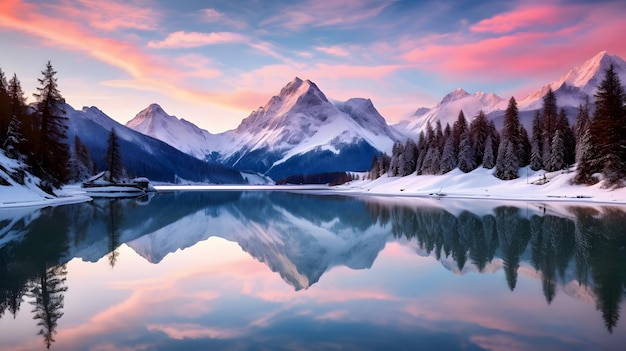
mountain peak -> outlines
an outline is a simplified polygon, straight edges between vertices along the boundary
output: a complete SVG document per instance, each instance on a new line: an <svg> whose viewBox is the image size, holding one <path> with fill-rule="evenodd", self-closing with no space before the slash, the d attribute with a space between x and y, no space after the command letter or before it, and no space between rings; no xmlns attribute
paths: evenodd
<svg viewBox="0 0 626 351"><path fill-rule="evenodd" d="M126 123L126 126L130 128L141 132L148 135L159 125L167 124L167 120L178 120L176 117L168 115L162 108L161 106L156 103L152 103L141 111L132 119Z"/></svg>
<svg viewBox="0 0 626 351"><path fill-rule="evenodd" d="M601 51L580 65L573 68L558 80L545 85L536 92L526 97L519 102L519 107L526 110L540 108L542 103L543 96L551 89L559 96L560 104L576 107L584 96L594 96L598 86L604 77L605 71L609 68L611 64L614 65L615 70L622 80L626 78L626 62L619 56L610 55L607 51Z"/></svg>
<svg viewBox="0 0 626 351"><path fill-rule="evenodd" d="M589 94L595 92L596 87L604 73L610 66L612 64L618 69L626 70L626 63L619 57L608 54L607 51L601 51L593 57L585 62L581 65L574 68L556 82L550 85L554 91L555 90L561 87L565 82L568 85L579 88L583 91Z"/></svg>
<svg viewBox="0 0 626 351"><path fill-rule="evenodd" d="M441 104L443 104L457 100L466 97L470 95L468 92L461 88L458 88L448 94L442 99Z"/></svg>

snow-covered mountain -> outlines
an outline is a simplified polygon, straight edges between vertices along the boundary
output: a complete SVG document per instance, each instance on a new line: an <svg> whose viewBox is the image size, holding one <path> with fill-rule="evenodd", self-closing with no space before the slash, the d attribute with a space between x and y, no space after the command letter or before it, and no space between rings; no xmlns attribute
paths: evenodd
<svg viewBox="0 0 626 351"><path fill-rule="evenodd" d="M555 92L558 106L565 108L571 121L575 118L575 110L580 104L584 104L586 96L593 103L598 84L603 80L606 71L612 63L623 84L626 83L626 62L618 56L611 56L604 50L579 66L575 67L565 74L558 80L545 85L533 93L523 98L516 97L520 114L520 119L527 128L531 127L534 111L542 108L543 98L550 88ZM481 92L470 94L462 89L457 89L444 97L441 102L431 108L420 108L408 119L394 125L397 130L404 131L409 135L414 137L423 130L428 122L434 125L438 119L444 127L446 123L452 124L457 118L461 109L469 121L481 110L500 127L504 113L508 104L508 99L503 99L494 94L488 94Z"/></svg>
<svg viewBox="0 0 626 351"><path fill-rule="evenodd" d="M85 107L81 110L76 110L66 103L64 107L68 118L68 139L73 142L74 136L79 136L81 140L88 148L94 161L100 169L105 169L104 154L107 148L107 139L110 131L113 127L118 135L123 164L130 176L145 176L155 181L174 183L185 181L216 183L243 183L244 180L240 172L216 164L201 161L161 141L133 130L117 122L95 107Z"/></svg>
<svg viewBox="0 0 626 351"><path fill-rule="evenodd" d="M212 160L237 169L250 170L269 175L275 179L294 174L369 169L373 154L380 152L390 152L393 144L401 135L388 125L369 99L354 98L344 102L331 102L312 81L295 78L264 106L253 112L234 130L214 135L200 129L190 123L168 115L156 105L152 105L137 115L127 126L145 134L150 135L198 158Z"/></svg>
<svg viewBox="0 0 626 351"><path fill-rule="evenodd" d="M507 104L506 100L493 93L489 93L479 92L471 94L460 88L458 88L445 96L437 105L432 108L419 108L407 123L396 125L396 128L403 130L411 135L416 135L425 128L429 122L434 128L436 121L440 121L443 128L448 122L451 127L458 117L460 111L462 110L466 118L470 121L481 110L487 114L493 111L505 109Z"/></svg>
<svg viewBox="0 0 626 351"><path fill-rule="evenodd" d="M215 149L216 136L190 122L168 114L157 104L153 103L139 113L131 120L126 123L127 127L144 134L160 140L190 155L202 160Z"/></svg>
<svg viewBox="0 0 626 351"><path fill-rule="evenodd" d="M370 168L372 156L379 151L389 152L394 142L398 137L368 99L351 99L342 103L332 103L313 82L296 78L287 85L263 107L253 112L243 120L237 129L227 133L227 142L222 143L223 147L219 152L225 165L241 169L251 169L278 178L293 174L351 170L364 170Z"/></svg>
<svg viewBox="0 0 626 351"><path fill-rule="evenodd" d="M616 72L619 76L622 84L626 83L626 62L618 56L610 55L606 51L602 51L581 65L572 69L556 81L545 85L535 92L522 99L518 103L520 110L534 110L542 108L542 99L546 94L550 88L555 92L559 106L577 107L584 102L586 96L590 96L590 102L593 102L593 97L607 70L612 63Z"/></svg>

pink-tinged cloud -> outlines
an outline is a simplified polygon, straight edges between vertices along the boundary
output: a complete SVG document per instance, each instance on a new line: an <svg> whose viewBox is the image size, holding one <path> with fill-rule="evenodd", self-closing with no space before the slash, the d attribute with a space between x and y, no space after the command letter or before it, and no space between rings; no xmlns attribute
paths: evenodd
<svg viewBox="0 0 626 351"><path fill-rule="evenodd" d="M212 328L201 325L193 324L153 324L146 327L150 331L159 331L164 333L169 337L176 340L209 338L214 339L226 339L235 338L242 335L243 333L241 329L228 329Z"/></svg>
<svg viewBox="0 0 626 351"><path fill-rule="evenodd" d="M626 43L620 33L626 32L626 23L623 19L624 10L619 5L596 7L592 5L580 6L570 9L585 17L580 21L570 22L568 17L559 16L552 24L559 29L530 28L526 31L516 33L508 32L502 35L478 36L476 32L451 35L432 36L418 41L408 40L397 45L402 48L412 45L414 47L399 56L406 62L421 70L433 71L457 82L461 79L488 82L499 82L517 79L555 79L560 75L567 73L567 69L582 63L601 51L606 50L613 54L626 55Z"/></svg>
<svg viewBox="0 0 626 351"><path fill-rule="evenodd" d="M564 25L563 19L567 19L567 22L571 23L581 15L581 11L578 6L566 5L568 6L551 4L541 5L527 5L523 5L515 9L478 22L470 27L471 31L479 33L497 33L495 34L509 33L521 30L535 30L547 26Z"/></svg>
<svg viewBox="0 0 626 351"><path fill-rule="evenodd" d="M150 41L147 46L150 48L160 49L167 48L192 48L204 46L231 43L239 43L246 42L247 40L246 36L238 33L230 32L217 32L211 33L189 32L179 31L169 34L163 41Z"/></svg>
<svg viewBox="0 0 626 351"><path fill-rule="evenodd" d="M328 47L316 47L315 49L321 52L325 53L329 55L341 57L346 57L350 56L350 52L344 48L340 46L332 46Z"/></svg>
<svg viewBox="0 0 626 351"><path fill-rule="evenodd" d="M145 55L130 43L97 36L88 29L75 22L58 18L50 17L39 13L37 6L25 3L19 0L9 0L0 4L0 26L6 28L23 32L45 40L46 44L60 46L67 49L85 53L101 61L124 70L133 76L145 78L153 76L153 72L168 76L175 76L176 71L170 68L158 59Z"/></svg>
<svg viewBox="0 0 626 351"><path fill-rule="evenodd" d="M77 21L85 21L90 27L106 31L114 31L122 29L157 30L161 17L160 13L155 9L155 4L150 0L143 0L121 1L117 0L109 1L73 0L63 0L57 3L41 4L44 11L52 16L68 18L73 18Z"/></svg>
<svg viewBox="0 0 626 351"><path fill-rule="evenodd" d="M192 88L180 80L185 77L216 77L222 73L209 67L190 67L188 59L182 59L187 65L187 70L181 70L180 65L173 65L171 59L148 55L132 42L123 41L97 35L89 28L71 19L52 17L44 14L39 6L19 0L8 0L0 3L0 28L19 31L41 39L44 44L82 53L124 71L130 75L132 79L122 80L112 80L105 83L106 85L165 93L194 103L215 104L238 111L248 111L261 105L270 97L259 90L241 89L228 92L218 91L213 92ZM243 40L239 34L234 33L223 36L214 36L212 40ZM80 13L71 13L81 19ZM177 37L174 37L170 43L174 43ZM182 42L186 40L182 34Z"/></svg>
<svg viewBox="0 0 626 351"><path fill-rule="evenodd" d="M222 74L219 70L210 67L213 63L212 61L204 56L196 54L188 54L183 56L176 58L176 62L183 67L187 68L185 71L184 75L190 77L208 79L216 78Z"/></svg>
<svg viewBox="0 0 626 351"><path fill-rule="evenodd" d="M211 22L220 23L225 25L231 27L241 30L245 29L247 27L247 23L243 21L238 20L228 17L224 14L212 8L206 8L201 11L203 21Z"/></svg>
<svg viewBox="0 0 626 351"><path fill-rule="evenodd" d="M305 27L313 26L317 27L332 26L339 26L346 27L375 17L387 7L393 3L392 1L376 0L349 0L328 2L324 1L309 0L304 2L286 6L280 14L266 20L261 24L270 24L297 31Z"/></svg>

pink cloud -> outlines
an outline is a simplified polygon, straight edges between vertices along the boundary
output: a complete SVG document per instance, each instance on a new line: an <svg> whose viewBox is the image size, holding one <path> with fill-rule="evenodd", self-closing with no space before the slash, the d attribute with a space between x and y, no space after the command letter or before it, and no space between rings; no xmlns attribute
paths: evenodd
<svg viewBox="0 0 626 351"><path fill-rule="evenodd" d="M626 55L626 43L620 33L626 32L626 23L623 19L623 9L609 5L600 7L581 5L573 8L558 9L560 14L568 13L551 19L545 18L554 10L551 6L539 7L539 15L531 16L532 10L526 9L519 12L515 11L480 22L474 27L472 32L432 36L417 41L409 39L397 45L406 50L399 57L417 69L434 71L458 82L459 78L476 81L499 82L515 79L528 79L537 78L545 81L546 76L556 79L570 68L582 63L602 50L608 50L611 54ZM583 16L580 21L570 21L574 15ZM530 25L540 23L554 27L544 28L539 25ZM510 25L506 23L505 19L511 19ZM489 32L490 36L478 35ZM523 27L524 31L513 32Z"/></svg>
<svg viewBox="0 0 626 351"><path fill-rule="evenodd" d="M470 27L470 31L482 33L484 32L491 33L508 33L521 30L534 29L538 27L557 25L562 25L564 17L570 22L581 14L581 10L577 7L549 4L544 5L523 5L515 9L478 22Z"/></svg>
<svg viewBox="0 0 626 351"><path fill-rule="evenodd" d="M315 49L324 53L334 56L345 57L350 56L350 53L344 48L340 46L332 46L328 47L316 47Z"/></svg>
<svg viewBox="0 0 626 351"><path fill-rule="evenodd" d="M258 90L239 89L228 92L214 92L192 88L181 79L187 77L207 78L221 75L220 71L206 66L207 62L192 64L187 57L178 58L184 65L172 65L172 60L154 55L149 55L142 51L140 46L128 41L118 40L97 35L89 28L74 20L76 18L90 18L76 9L69 13L70 18L50 16L38 5L27 3L20 0L8 0L0 3L0 27L25 33L42 40L45 45L60 47L64 49L85 54L97 60L122 70L130 75L132 79L107 81L105 85L166 93L174 97L197 103L212 103L238 111L247 111L262 104L268 99L268 95ZM184 34L170 38L170 42L161 45L173 45L177 41L190 45L203 40L213 40L214 42L243 41L244 37L235 33L205 37L201 35L190 37Z"/></svg>
<svg viewBox="0 0 626 351"><path fill-rule="evenodd" d="M228 329L212 328L201 325L191 324L154 324L146 326L149 331L159 331L164 333L170 338L179 340L191 338L192 339L208 338L215 339L226 339L238 337L243 333L241 329L236 330L234 329Z"/></svg>
<svg viewBox="0 0 626 351"><path fill-rule="evenodd" d="M163 41L151 41L148 43L148 47L157 49L170 48L191 48L203 46L230 43L239 43L246 42L247 38L243 35L231 32L219 32L209 33L189 32L180 31L169 34Z"/></svg>
<svg viewBox="0 0 626 351"><path fill-rule="evenodd" d="M123 29L156 30L162 15L155 9L155 4L150 0L139 0L123 1L115 0L103 2L84 0L62 0L57 3L50 3L38 5L51 17L64 18L72 18L77 22L85 22L89 27L109 32Z"/></svg>

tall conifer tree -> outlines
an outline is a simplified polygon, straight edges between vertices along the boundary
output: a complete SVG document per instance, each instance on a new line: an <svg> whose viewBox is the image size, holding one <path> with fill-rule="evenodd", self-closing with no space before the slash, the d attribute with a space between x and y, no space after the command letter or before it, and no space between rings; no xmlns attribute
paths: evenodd
<svg viewBox="0 0 626 351"><path fill-rule="evenodd" d="M596 101L596 110L590 126L591 140L596 148L598 161L607 181L607 186L620 185L626 176L626 106L625 108L626 94L612 63L605 75L604 79L600 84L595 95Z"/></svg>
<svg viewBox="0 0 626 351"><path fill-rule="evenodd" d="M39 169L35 172L45 181L54 187L59 187L64 184L69 178L69 167L68 167L70 155L67 140L67 119L66 114L63 108L64 100L58 88L56 75L57 73L53 68L49 60L45 69L42 73L43 77L38 79L40 86L34 95L37 100L37 116L39 120L39 142L35 147L35 157Z"/></svg>

